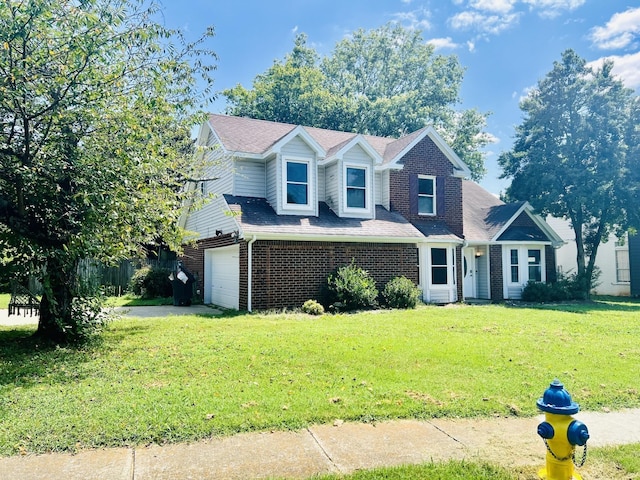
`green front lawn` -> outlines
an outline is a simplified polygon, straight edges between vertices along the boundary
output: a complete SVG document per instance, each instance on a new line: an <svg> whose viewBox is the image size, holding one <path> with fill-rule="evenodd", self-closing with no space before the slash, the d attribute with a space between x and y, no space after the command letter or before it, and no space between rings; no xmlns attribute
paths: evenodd
<svg viewBox="0 0 640 480"><path fill-rule="evenodd" d="M29 337L34 327L0 328L0 455L89 447L134 445L195 440L215 434L225 435L243 431L300 428L310 424L335 421L373 421L385 419L536 414L536 401L555 377L560 378L585 411L640 406L637 377L640 354L640 301L613 299L594 303L534 308L499 306L425 306L413 311L381 311L314 317L301 314L241 315L212 318L189 316L152 319L124 319L113 322L100 343L84 349L44 348Z"/></svg>

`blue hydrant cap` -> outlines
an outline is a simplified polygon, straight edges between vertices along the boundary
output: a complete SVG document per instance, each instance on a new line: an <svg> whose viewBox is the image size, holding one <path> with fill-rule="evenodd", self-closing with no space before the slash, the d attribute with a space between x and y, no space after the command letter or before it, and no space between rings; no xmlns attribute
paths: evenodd
<svg viewBox="0 0 640 480"><path fill-rule="evenodd" d="M544 412L556 414L571 415L577 413L579 410L579 405L572 401L570 394L564 389L564 385L557 379L555 379L544 393L542 398L538 399L537 404L538 408Z"/></svg>

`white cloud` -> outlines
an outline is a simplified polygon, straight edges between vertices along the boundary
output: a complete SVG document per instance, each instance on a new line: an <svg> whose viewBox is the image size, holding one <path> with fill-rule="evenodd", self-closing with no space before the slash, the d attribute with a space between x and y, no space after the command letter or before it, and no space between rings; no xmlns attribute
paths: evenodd
<svg viewBox="0 0 640 480"><path fill-rule="evenodd" d="M433 45L435 50L448 49L455 49L460 46L454 42L449 36L445 38L437 38L431 39L426 42L428 44Z"/></svg>
<svg viewBox="0 0 640 480"><path fill-rule="evenodd" d="M291 31L291 33L295 35L296 33L297 35L297 33L299 29L300 28L296 25Z"/></svg>
<svg viewBox="0 0 640 480"><path fill-rule="evenodd" d="M610 60L614 62L614 66L612 72L616 76L629 88L636 89L636 90L640 89L640 52L620 56L616 55L604 57L589 63L588 65L593 68L600 68L605 60Z"/></svg>
<svg viewBox="0 0 640 480"><path fill-rule="evenodd" d="M513 9L515 4L518 0L474 0L471 4L472 7L479 10L503 14L509 13Z"/></svg>
<svg viewBox="0 0 640 480"><path fill-rule="evenodd" d="M430 15L428 11L424 9L418 9L413 11L407 12L399 12L392 15L397 22L401 23L409 28L419 30L427 30L431 28L429 20Z"/></svg>
<svg viewBox="0 0 640 480"><path fill-rule="evenodd" d="M477 30L486 33L497 34L517 24L520 16L518 13L514 13L503 15L488 15L475 11L465 11L457 14L449 19L449 23L454 29L463 30Z"/></svg>
<svg viewBox="0 0 640 480"><path fill-rule="evenodd" d="M631 8L621 13L614 14L604 27L599 26L592 29L590 37L595 46L601 49L619 49L629 46L640 33L640 7L635 9Z"/></svg>
<svg viewBox="0 0 640 480"><path fill-rule="evenodd" d="M585 4L586 0L524 0L524 3L529 4L533 10L537 10L539 15L543 17L554 18L560 15L563 10L567 10L572 11Z"/></svg>
<svg viewBox="0 0 640 480"><path fill-rule="evenodd" d="M471 41L467 41L467 47L469 52L472 53L475 51L475 44L474 42L470 40Z"/></svg>

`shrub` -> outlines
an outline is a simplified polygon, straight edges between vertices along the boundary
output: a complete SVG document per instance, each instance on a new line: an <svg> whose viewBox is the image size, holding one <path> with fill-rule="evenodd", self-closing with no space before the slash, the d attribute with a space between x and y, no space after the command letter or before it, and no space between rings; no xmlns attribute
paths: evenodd
<svg viewBox="0 0 640 480"><path fill-rule="evenodd" d="M522 294L522 300L532 302L553 302L571 300L583 300L589 297L586 292L586 282L584 277L576 274L565 275L559 274L557 281L548 283L535 282L531 281L527 283ZM592 282L592 286L597 286L600 270L594 270Z"/></svg>
<svg viewBox="0 0 640 480"><path fill-rule="evenodd" d="M310 299L305 302L302 307L302 312L313 315L320 315L324 314L324 307L320 303L315 300Z"/></svg>
<svg viewBox="0 0 640 480"><path fill-rule="evenodd" d="M382 295L387 305L391 308L415 308L420 298L420 289L409 279L403 276L399 276L394 278L388 282L383 290Z"/></svg>
<svg viewBox="0 0 640 480"><path fill-rule="evenodd" d="M337 309L347 311L370 308L375 307L378 294L374 279L370 276L368 272L359 267L352 261L351 264L341 267L333 274L328 277L328 287L331 297L331 301Z"/></svg>
<svg viewBox="0 0 640 480"><path fill-rule="evenodd" d="M171 283L169 279L171 272L169 269L157 267L145 266L135 271L130 282L129 287L130 291L135 294L147 298L170 297L173 293Z"/></svg>

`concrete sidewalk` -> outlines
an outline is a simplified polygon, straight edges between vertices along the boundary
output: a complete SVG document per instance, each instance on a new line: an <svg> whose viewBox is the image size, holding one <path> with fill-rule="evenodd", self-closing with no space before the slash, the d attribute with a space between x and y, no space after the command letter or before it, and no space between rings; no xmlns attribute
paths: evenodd
<svg viewBox="0 0 640 480"><path fill-rule="evenodd" d="M526 419L499 418L491 419L436 419L425 421L396 421L373 424L340 423L315 426L301 431L242 434L224 438L214 438L192 444L89 450L74 454L50 454L0 458L0 479L5 480L215 480L281 478L302 479L321 474L348 473L361 469L455 459L464 459L486 461L507 467L545 465L545 446L535 432L543 416ZM640 442L640 408L609 413L580 412L575 417L587 425L591 435L588 445L592 447Z"/></svg>

